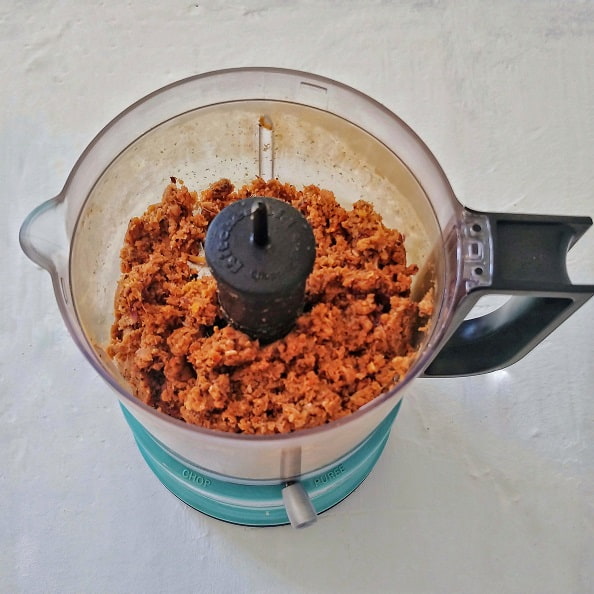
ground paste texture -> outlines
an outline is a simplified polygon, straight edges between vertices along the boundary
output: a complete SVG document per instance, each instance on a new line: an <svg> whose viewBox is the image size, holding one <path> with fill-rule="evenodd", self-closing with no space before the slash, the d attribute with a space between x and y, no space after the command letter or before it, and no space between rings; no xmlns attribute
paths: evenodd
<svg viewBox="0 0 594 594"><path fill-rule="evenodd" d="M257 434L285 433L322 425L351 413L394 386L408 371L432 310L430 294L418 304L409 298L412 279L418 267L407 265L403 234L386 227L370 203L360 200L350 210L340 206L332 192L312 185L299 189L276 180L266 181L259 178L238 190L224 178L197 195L172 177L160 203L150 205L144 214L130 221L121 252L121 274L115 298L115 317L108 351L137 398L164 413L202 427L234 433ZM311 224L316 242L316 260L307 282L304 310L287 336L265 346L227 323L219 308L216 283L205 267L203 245L209 223L228 203L254 195L274 197L294 205Z"/></svg>

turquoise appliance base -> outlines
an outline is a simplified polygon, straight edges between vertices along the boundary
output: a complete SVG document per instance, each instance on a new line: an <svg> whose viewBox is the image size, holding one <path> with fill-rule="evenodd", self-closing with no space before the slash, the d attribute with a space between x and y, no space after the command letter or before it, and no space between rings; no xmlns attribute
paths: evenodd
<svg viewBox="0 0 594 594"><path fill-rule="evenodd" d="M255 481L247 484L204 470L176 457L158 441L122 406L124 416L132 431L140 452L149 466L166 488L189 506L209 516L231 523L249 526L272 526L288 524L289 520L282 498L282 489L286 486L285 482L272 483ZM393 423L399 409L399 402L380 425L360 444L342 458L325 467L299 477L298 481L306 491L317 513L321 513L336 505L356 489L368 475L376 463L385 446Z"/></svg>

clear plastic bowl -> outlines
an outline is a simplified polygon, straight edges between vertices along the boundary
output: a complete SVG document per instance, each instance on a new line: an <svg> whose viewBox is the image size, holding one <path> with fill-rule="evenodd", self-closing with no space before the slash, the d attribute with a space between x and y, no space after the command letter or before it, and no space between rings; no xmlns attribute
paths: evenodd
<svg viewBox="0 0 594 594"><path fill-rule="evenodd" d="M123 406L168 451L196 466L239 482L278 481L297 477L330 464L360 444L395 408L411 381L426 369L451 331L454 317L460 317L459 305L471 287L490 283L489 236L477 238L485 271L479 279L465 257L465 230L474 215L457 201L439 164L415 133L396 116L370 98L344 85L310 74L276 69L249 68L221 71L185 79L157 91L131 106L102 130L78 160L61 193L32 212L21 228L21 243L28 256L50 272L59 307L72 336L91 364L115 391ZM387 223L405 234L409 261L420 266L412 292L419 299L431 285L435 290L435 309L428 333L408 374L395 387L351 415L321 427L281 435L251 436L222 433L186 424L158 412L138 401L105 353L114 316L114 295L119 273L119 253L130 217L140 215L149 204L158 202L171 175L183 180L190 189L200 190L224 176L239 186L257 176L274 177L300 187L310 183L332 190L346 206L362 198L371 202Z"/></svg>

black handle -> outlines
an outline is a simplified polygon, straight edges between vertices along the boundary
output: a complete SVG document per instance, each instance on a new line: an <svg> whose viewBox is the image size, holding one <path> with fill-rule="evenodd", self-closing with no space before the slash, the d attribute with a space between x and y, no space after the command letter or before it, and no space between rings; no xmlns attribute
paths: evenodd
<svg viewBox="0 0 594 594"><path fill-rule="evenodd" d="M467 220L463 229L462 255L465 271L473 281L467 281L467 293L462 300L448 340L424 372L424 376L461 376L478 374L496 370L510 365L523 357L590 298L594 293L594 285L572 285L566 267L566 253L592 224L590 217L579 217L484 213L467 210ZM479 298L488 294L501 294L513 296L498 309L481 317L465 320L466 315Z"/></svg>

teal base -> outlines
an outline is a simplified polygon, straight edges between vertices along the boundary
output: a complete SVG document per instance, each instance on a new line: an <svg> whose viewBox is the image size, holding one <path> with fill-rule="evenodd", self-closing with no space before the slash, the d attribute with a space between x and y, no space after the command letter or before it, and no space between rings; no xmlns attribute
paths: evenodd
<svg viewBox="0 0 594 594"><path fill-rule="evenodd" d="M122 406L123 413L130 427L143 458L166 488L189 506L212 517L236 524L252 526L271 526L288 524L289 520L282 499L283 482L273 484L254 482L250 484L234 482L227 477L218 475L181 461L165 448ZM382 423L360 444L341 459L322 469L300 476L298 480L306 491L317 513L322 513L340 502L358 487L368 475L381 455L400 405L399 402Z"/></svg>

